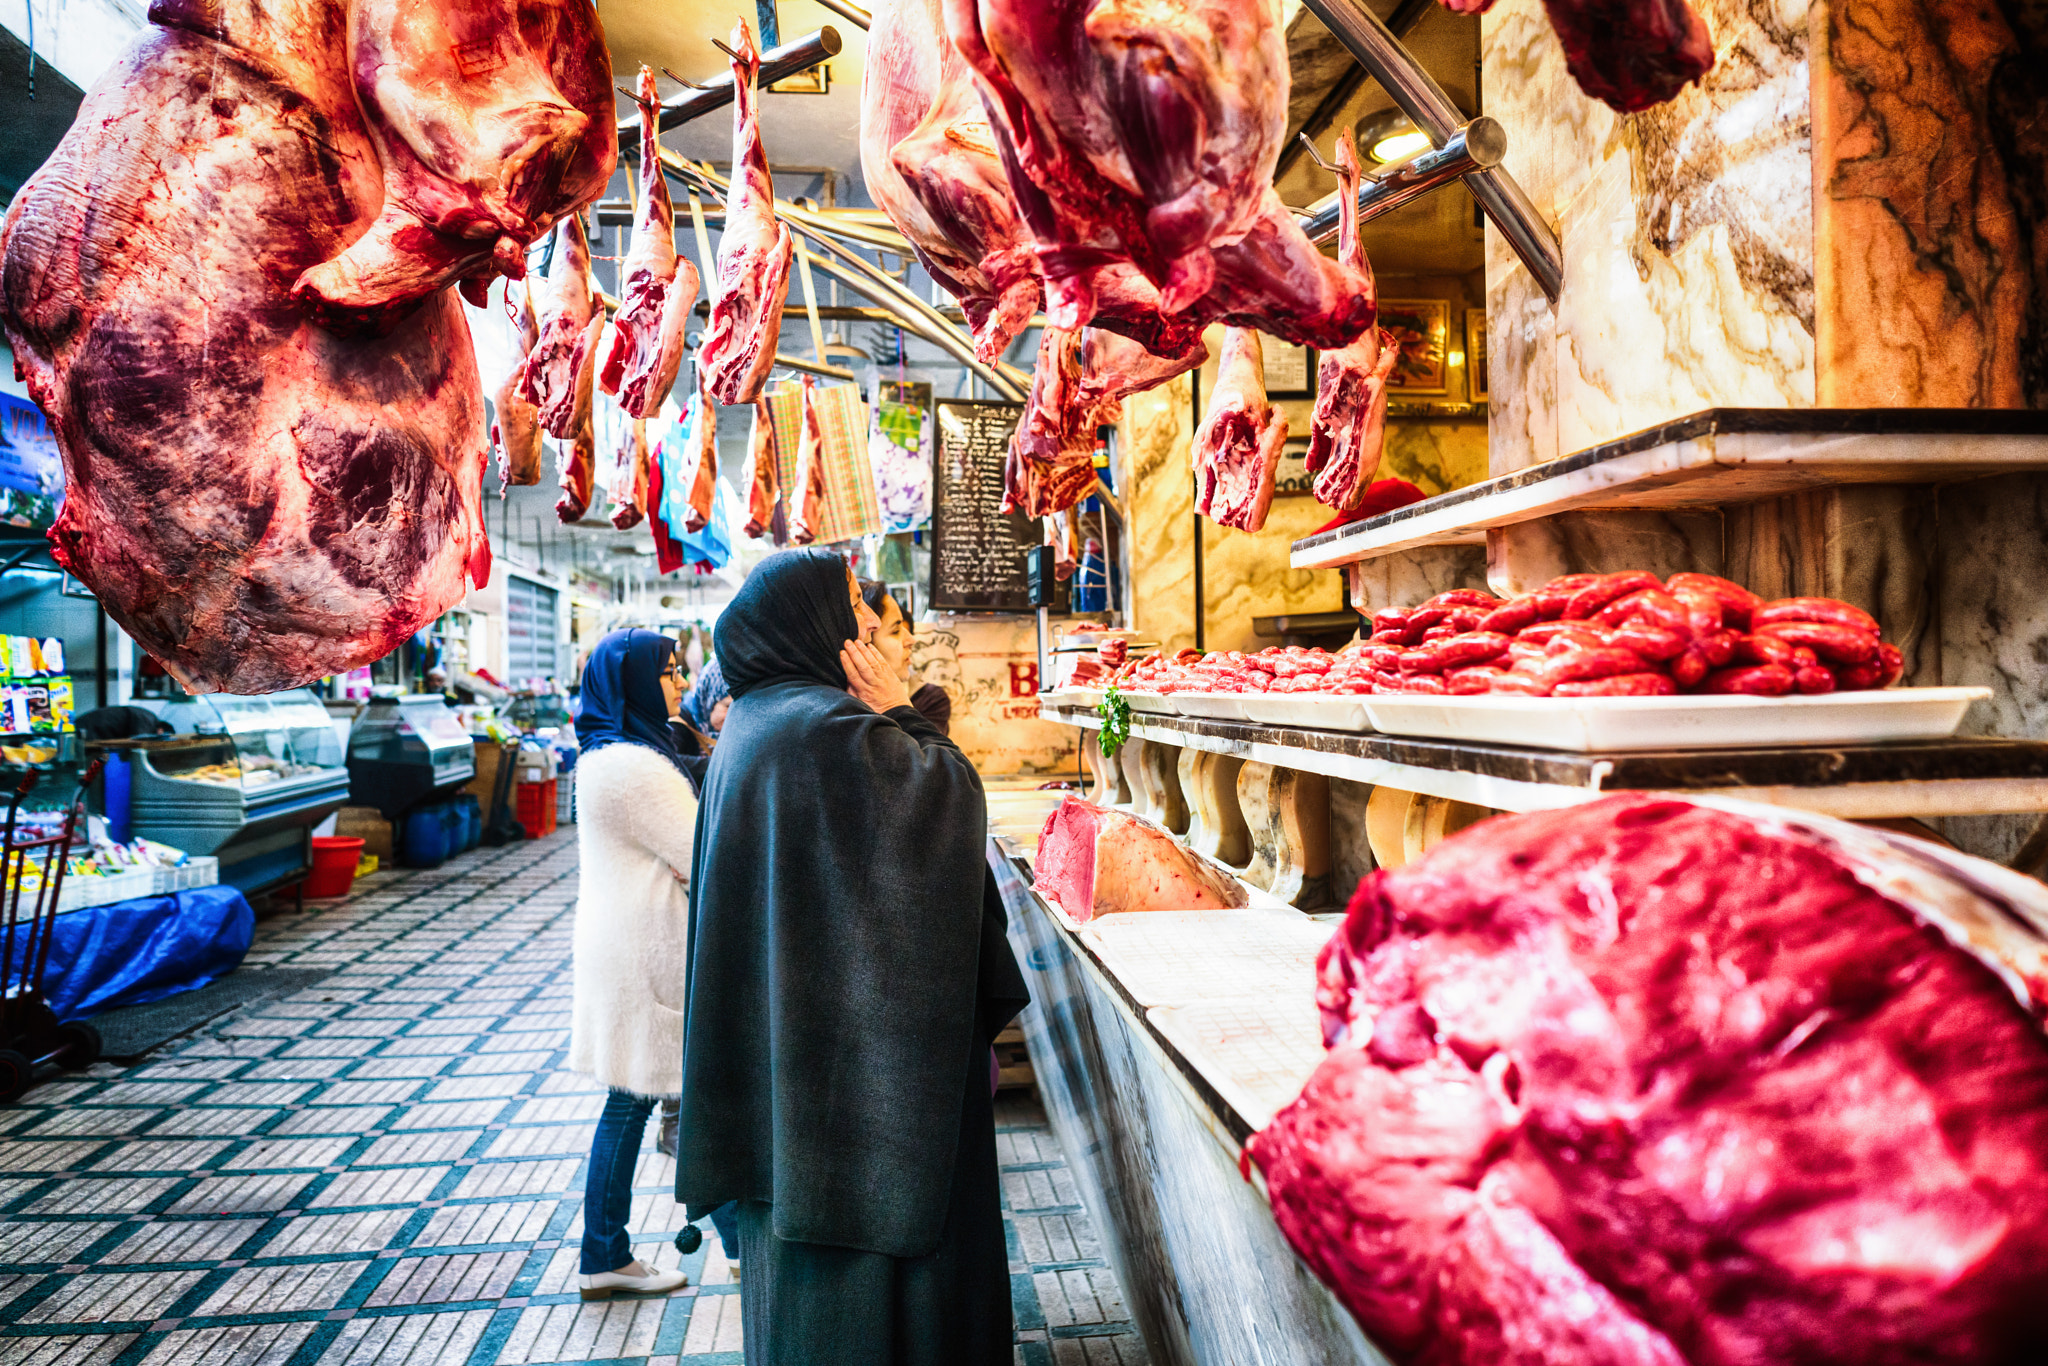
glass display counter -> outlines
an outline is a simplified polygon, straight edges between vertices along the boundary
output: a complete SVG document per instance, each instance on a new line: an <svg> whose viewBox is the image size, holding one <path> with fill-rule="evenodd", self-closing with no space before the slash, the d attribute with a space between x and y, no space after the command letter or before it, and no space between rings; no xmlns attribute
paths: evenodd
<svg viewBox="0 0 2048 1366"><path fill-rule="evenodd" d="M351 731L347 760L353 805L376 807L387 819L395 821L411 807L452 793L476 776L474 743L455 711L436 693L374 699Z"/></svg>

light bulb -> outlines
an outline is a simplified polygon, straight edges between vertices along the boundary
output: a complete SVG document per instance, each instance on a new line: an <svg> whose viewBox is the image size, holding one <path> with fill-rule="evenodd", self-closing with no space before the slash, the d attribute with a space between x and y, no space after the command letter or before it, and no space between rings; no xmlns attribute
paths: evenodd
<svg viewBox="0 0 2048 1366"><path fill-rule="evenodd" d="M1410 128L1391 133L1375 142L1368 150L1368 156L1375 162L1382 165L1390 164L1427 149L1432 145L1427 135L1419 130Z"/></svg>

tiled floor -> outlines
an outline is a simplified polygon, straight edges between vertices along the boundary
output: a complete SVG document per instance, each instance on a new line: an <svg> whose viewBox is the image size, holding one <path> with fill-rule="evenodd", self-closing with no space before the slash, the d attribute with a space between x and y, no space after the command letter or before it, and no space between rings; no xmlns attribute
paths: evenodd
<svg viewBox="0 0 2048 1366"><path fill-rule="evenodd" d="M592 1361L708 1366L742 1362L739 1299L714 1233L683 1262L693 1286L670 1299L583 1304L573 1289L583 1164L602 1092L562 1067L569 1025L569 938L577 861L572 829L542 841L473 853L431 872L377 874L348 901L261 922L251 965L330 966L335 974L307 991L233 1014L127 1070L108 1065L44 1084L0 1114L0 1363L178 1363L271 1365ZM998 1117L1020 1366L1132 1366L1147 1359L1036 1100L1004 1097ZM654 1152L650 1130L638 1175L632 1227L641 1257L672 1267L681 1214L668 1194L672 1164Z"/></svg>

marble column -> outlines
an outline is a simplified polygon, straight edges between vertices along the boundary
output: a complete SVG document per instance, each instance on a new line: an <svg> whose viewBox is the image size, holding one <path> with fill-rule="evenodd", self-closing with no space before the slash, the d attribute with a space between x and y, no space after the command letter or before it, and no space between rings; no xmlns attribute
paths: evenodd
<svg viewBox="0 0 2048 1366"><path fill-rule="evenodd" d="M1145 814L1175 834L1185 835L1189 829L1189 811L1183 795L1179 775L1180 761L1185 751L1181 747L1148 740L1140 753L1140 769L1145 789Z"/></svg>
<svg viewBox="0 0 2048 1366"><path fill-rule="evenodd" d="M1290 904L1305 909L1319 908L1329 902L1330 840L1328 781L1323 775L1248 761L1238 773L1237 794L1252 841L1252 858L1244 878Z"/></svg>
<svg viewBox="0 0 2048 1366"><path fill-rule="evenodd" d="M1244 759L1186 747L1180 751L1178 777L1190 819L1185 841L1195 851L1238 869L1244 868L1251 860L1250 837L1238 797L1237 782Z"/></svg>
<svg viewBox="0 0 2048 1366"><path fill-rule="evenodd" d="M1189 452L1193 431L1191 378L1186 376L1125 400L1117 432L1119 475L1125 483L1125 504L1131 518L1131 626L1169 651L1193 646L1195 637L1194 518Z"/></svg>

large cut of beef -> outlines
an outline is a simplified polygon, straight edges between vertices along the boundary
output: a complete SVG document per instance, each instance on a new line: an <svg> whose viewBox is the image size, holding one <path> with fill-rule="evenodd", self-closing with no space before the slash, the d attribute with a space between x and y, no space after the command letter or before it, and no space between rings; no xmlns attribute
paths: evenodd
<svg viewBox="0 0 2048 1366"><path fill-rule="evenodd" d="M1198 336L1185 353L1168 359L1121 335L1093 328L1076 333L1051 326L1043 330L1026 409L1013 435L1006 460L1004 511L1021 510L1032 517L1046 517L1072 507L1091 492L1097 479L1092 457L1100 443L1098 429L1121 419L1122 399L1154 387L1200 366L1208 355Z"/></svg>
<svg viewBox="0 0 2048 1366"><path fill-rule="evenodd" d="M1034 887L1078 923L1111 913L1237 907L1249 904L1245 889L1227 871L1185 848L1164 829L1140 817L1069 796L1047 817L1034 858Z"/></svg>
<svg viewBox="0 0 2048 1366"><path fill-rule="evenodd" d="M597 345L606 320L593 280L591 251L580 214L570 214L555 229L545 285L539 306L539 333L521 372L521 393L537 407L541 428L558 439L571 439L583 426L593 399Z"/></svg>
<svg viewBox="0 0 2048 1366"><path fill-rule="evenodd" d="M1380 463L1384 445L1388 378L1399 355L1389 336L1375 324L1346 347L1326 352L1319 359L1316 401L1311 420L1311 439L1306 464L1318 500L1340 511L1352 510L1364 499ZM1370 298L1375 284L1359 236L1357 197L1361 172L1352 131L1347 128L1338 137L1335 152L1339 177L1340 214L1338 259L1352 266L1365 283Z"/></svg>
<svg viewBox="0 0 2048 1366"><path fill-rule="evenodd" d="M675 251L673 205L659 156L656 88L651 68L641 66L638 89L642 117L639 176L640 196L631 243L622 266L622 293L614 324L614 340L599 374L599 388L618 397L621 407L634 418L654 417L672 389L685 353L685 327L701 283L696 266Z"/></svg>
<svg viewBox="0 0 2048 1366"><path fill-rule="evenodd" d="M348 670L383 656L489 575L479 492L489 444L481 384L461 304L452 291L430 288L384 318L383 336L335 333L309 318L289 294L301 274L350 250L386 212L387 178L352 82L349 14L337 0L254 0L226 7L168 0L152 9L153 24L89 93L69 134L9 205L0 250L0 320L32 397L50 419L67 468L68 496L51 538L58 560L90 588L118 623L190 690L266 693ZM609 71L601 41L555 55Z"/></svg>
<svg viewBox="0 0 2048 1366"><path fill-rule="evenodd" d="M983 361L994 362L1029 321L1041 298L1030 238L1018 216L973 74L947 39L940 0L892 0L875 8L863 79L861 131L862 172L871 197L912 244L929 273L962 304Z"/></svg>
<svg viewBox="0 0 2048 1366"><path fill-rule="evenodd" d="M494 276L523 277L525 249L562 216L597 198L611 177L617 156L611 65L601 26L591 0L349 0L346 36L355 91L382 166L382 208L369 229L334 257L305 270L293 292L295 299L332 327L382 329L428 295L459 281L466 296L480 308ZM173 0L177 8L213 18L222 7L212 0Z"/></svg>
<svg viewBox="0 0 2048 1366"><path fill-rule="evenodd" d="M1287 122L1289 71L1277 4L1229 0L944 0L948 34L979 80L1015 203L1034 239L1049 317L1057 327L1112 326L1106 305L1131 291L1131 271L1157 290L1155 315L1193 327L1220 319L1328 350L1348 344L1375 321L1370 289L1350 269L1321 255L1297 226L1271 185ZM1181 348L1137 337L1163 354Z"/></svg>
<svg viewBox="0 0 2048 1366"><path fill-rule="evenodd" d="M539 326L532 299L531 287L508 286L508 302L517 339L517 360L493 396L494 419L491 434L498 456L498 471L502 486L538 484L544 451L537 406L524 394L524 365L539 337Z"/></svg>
<svg viewBox="0 0 2048 1366"><path fill-rule="evenodd" d="M1266 398L1262 347L1258 333L1248 328L1228 328L1221 350L1216 387L1192 446L1197 510L1224 526L1255 532L1263 528L1274 494L1277 463L1287 436L1288 424Z"/></svg>
<svg viewBox="0 0 2048 1366"><path fill-rule="evenodd" d="M709 324L696 361L709 392L721 404L749 403L758 398L775 361L795 244L789 228L774 216L772 175L760 134L755 83L761 60L744 18L736 22L732 34L734 99L734 151L725 221L717 261L717 281Z"/></svg>
<svg viewBox="0 0 2048 1366"><path fill-rule="evenodd" d="M1317 994L1331 1051L1299 1098L1249 1144L1287 1237L1397 1362L1449 1366L1779 1366L1783 1364L2014 1366L2039 1360L2048 1332L2048 1043L2041 1024L2048 995L2048 892L2031 880L1929 843L1769 807L1625 795L1578 807L1486 821L1401 869L1368 876L1319 963Z"/></svg>

